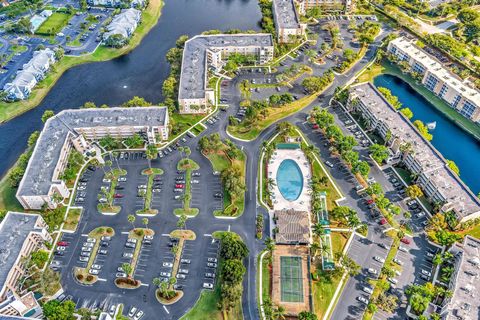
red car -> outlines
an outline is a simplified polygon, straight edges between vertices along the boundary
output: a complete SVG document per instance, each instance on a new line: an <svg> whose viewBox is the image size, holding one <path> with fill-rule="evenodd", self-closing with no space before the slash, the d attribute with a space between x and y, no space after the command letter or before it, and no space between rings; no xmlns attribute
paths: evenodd
<svg viewBox="0 0 480 320"><path fill-rule="evenodd" d="M114 194L113 197L116 198L122 198L125 196L122 194Z"/></svg>
<svg viewBox="0 0 480 320"><path fill-rule="evenodd" d="M70 243L63 241L61 241L56 244L59 246L68 246L69 244Z"/></svg>
<svg viewBox="0 0 480 320"><path fill-rule="evenodd" d="M313 127L313 129L319 129L319 128L318 124L314 124Z"/></svg>
<svg viewBox="0 0 480 320"><path fill-rule="evenodd" d="M410 244L410 240L404 237L404 239L403 237L400 241L405 244Z"/></svg>
<svg viewBox="0 0 480 320"><path fill-rule="evenodd" d="M380 221L380 224L383 225L387 224L387 220L384 218L383 217Z"/></svg>
<svg viewBox="0 0 480 320"><path fill-rule="evenodd" d="M374 202L374 200L373 199L369 199L368 201L367 199L365 203L368 205L375 203Z"/></svg>
<svg viewBox="0 0 480 320"><path fill-rule="evenodd" d="M182 184L175 184L175 188L184 188L184 185Z"/></svg>

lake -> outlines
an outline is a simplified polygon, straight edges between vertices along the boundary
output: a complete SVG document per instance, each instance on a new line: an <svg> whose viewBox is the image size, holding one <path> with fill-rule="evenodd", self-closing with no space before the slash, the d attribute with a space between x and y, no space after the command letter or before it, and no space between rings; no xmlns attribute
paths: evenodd
<svg viewBox="0 0 480 320"><path fill-rule="evenodd" d="M479 167L480 151L480 142L451 121L439 111L427 100L401 79L391 75L384 74L376 77L374 81L375 86L388 88L397 97L404 107L410 108L414 115L411 122L418 119L425 123L436 121L436 128L430 131L434 137L431 142L440 153L447 159L452 160L456 163L460 170L460 176L475 194L480 193L480 171Z"/></svg>
<svg viewBox="0 0 480 320"><path fill-rule="evenodd" d="M162 85L169 72L169 66L165 58L166 51L175 46L175 41L183 34L193 36L207 30L216 29L227 30L231 29L252 30L260 30L261 13L257 0L166 0L158 24L145 37L139 46L127 55L105 62L94 63L77 66L65 72L39 106L14 119L0 126L0 153L3 157L0 163L0 176L3 176L25 149L28 137L35 130L40 130L43 125L40 119L45 110L50 109L57 113L64 109L77 108L90 100L98 105L105 104L112 106L119 105L135 96L143 97L148 101L155 103L162 101Z"/></svg>

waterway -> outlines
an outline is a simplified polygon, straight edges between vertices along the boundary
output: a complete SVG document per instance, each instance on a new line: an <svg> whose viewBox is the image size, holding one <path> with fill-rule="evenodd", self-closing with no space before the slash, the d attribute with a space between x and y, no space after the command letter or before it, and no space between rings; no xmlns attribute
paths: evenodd
<svg viewBox="0 0 480 320"><path fill-rule="evenodd" d="M439 152L447 159L453 160L459 168L461 178L470 188L477 195L480 191L480 172L479 168L480 150L480 142L451 121L438 110L427 100L401 79L391 75L384 74L376 77L374 81L375 86L388 88L397 97L404 107L410 108L414 115L411 121L420 120L425 123L436 122L436 128L430 131L433 136L432 143Z"/></svg>
<svg viewBox="0 0 480 320"><path fill-rule="evenodd" d="M139 46L127 55L105 62L86 64L67 70L38 107L0 126L0 154L3 158L0 162L0 176L4 175L25 148L28 137L34 130L39 130L43 127L40 118L45 110L50 109L57 113L63 109L77 108L89 100L99 105L104 104L112 106L119 105L135 96L143 97L148 101L155 103L162 101L161 91L163 82L169 73L169 66L165 58L166 51L175 46L175 41L183 34L193 36L207 30L217 29L226 30L232 29L251 30L260 30L261 13L257 0L166 0L158 24L145 37Z"/></svg>

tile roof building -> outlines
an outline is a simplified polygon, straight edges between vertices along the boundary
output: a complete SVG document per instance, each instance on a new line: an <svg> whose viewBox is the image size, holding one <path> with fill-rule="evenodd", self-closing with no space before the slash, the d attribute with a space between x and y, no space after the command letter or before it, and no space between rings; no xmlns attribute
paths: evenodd
<svg viewBox="0 0 480 320"><path fill-rule="evenodd" d="M282 43L287 43L294 42L297 38L305 35L306 25L301 23L299 17L294 0L273 0L272 9L277 36L277 40Z"/></svg>
<svg viewBox="0 0 480 320"><path fill-rule="evenodd" d="M440 203L442 212L454 211L459 222L461 222L480 217L480 201L455 173L446 165L446 159L427 141L423 138L413 124L392 106L386 100L371 83L362 83L351 87L348 108L358 110L367 122L369 127L374 130L384 139L389 135L392 135L388 143L391 153L390 162L400 161L414 174L418 177L416 183L421 187L425 194L431 201Z"/></svg>
<svg viewBox="0 0 480 320"><path fill-rule="evenodd" d="M17 288L19 281L26 273L26 259L33 252L44 247L44 242L49 242L53 241L48 232L46 223L40 215L15 212L8 212L4 219L0 224L0 242L2 245L0 252L0 315L5 315L20 316L25 314L33 308L38 306L35 299L27 294L20 297Z"/></svg>
<svg viewBox="0 0 480 320"><path fill-rule="evenodd" d="M311 226L310 220L309 213L305 211L297 211L294 209L286 209L282 210L276 210L274 214L276 219L276 226L278 230L275 234L276 243L287 244L309 244L311 241L310 224Z"/></svg>
<svg viewBox="0 0 480 320"><path fill-rule="evenodd" d="M149 143L158 143L168 139L169 129L169 122L168 111L166 107L134 107L132 108L110 108L65 110L46 121L44 128L40 135L21 182L16 195L19 201L25 209L41 209L44 204L51 208L57 207L58 197L65 198L71 194L61 176L67 164L70 151L74 148L83 155L95 150L98 156L101 150L93 143L106 136L117 138L124 138L132 136L136 133L145 133Z"/></svg>
<svg viewBox="0 0 480 320"><path fill-rule="evenodd" d="M37 83L44 78L49 69L55 62L55 52L48 48L41 50L35 51L31 60L27 63L23 65L23 70L19 71L13 81L5 84L3 91L7 94L6 98L13 101L18 100L23 100L27 98Z"/></svg>
<svg viewBox="0 0 480 320"><path fill-rule="evenodd" d="M442 63L438 61L420 48L416 46L415 42L404 37L400 37L391 41L388 46L388 51L402 61L406 61L414 72L419 73L422 77L422 84L429 90L441 98L454 109L463 116L475 122L480 122L480 91L470 84L464 81L454 74L442 66Z"/></svg>
<svg viewBox="0 0 480 320"><path fill-rule="evenodd" d="M452 297L445 299L442 304L442 308L440 313L442 320L455 320L459 319L466 320L472 320L479 319L480 313L480 300L478 300L480 292L480 240L467 235L464 239L463 243L455 243L448 251L454 255L454 271L451 277L448 285L448 289L453 292Z"/></svg>
<svg viewBox="0 0 480 320"><path fill-rule="evenodd" d="M206 113L209 104L213 103L214 97L214 90L207 87L207 72L209 69L219 72L226 62L228 56L233 53L245 55L255 55L259 64L263 64L273 59L274 46L271 34L219 34L217 35L198 35L186 41L184 46L180 79L178 99L181 113Z"/></svg>

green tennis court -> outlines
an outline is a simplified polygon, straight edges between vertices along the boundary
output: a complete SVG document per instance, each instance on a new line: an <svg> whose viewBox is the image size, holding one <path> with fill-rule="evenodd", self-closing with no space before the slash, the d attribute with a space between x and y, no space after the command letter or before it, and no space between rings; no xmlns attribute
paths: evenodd
<svg viewBox="0 0 480 320"><path fill-rule="evenodd" d="M286 302L304 302L303 291L302 262L301 257L297 256L280 256L280 265L281 277L280 281L281 287L281 301Z"/></svg>

